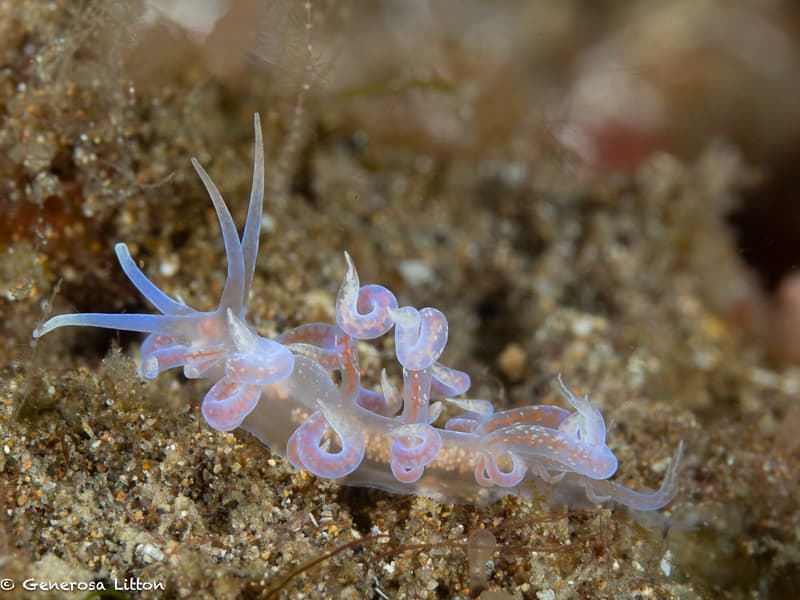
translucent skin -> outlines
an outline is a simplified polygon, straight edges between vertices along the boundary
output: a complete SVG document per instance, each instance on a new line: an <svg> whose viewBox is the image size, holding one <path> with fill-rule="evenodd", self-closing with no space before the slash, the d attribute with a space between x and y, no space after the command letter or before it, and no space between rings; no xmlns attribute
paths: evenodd
<svg viewBox="0 0 800 600"><path fill-rule="evenodd" d="M683 446L680 442L659 490L651 493L637 492L608 480L617 471L617 459L606 444L605 421L586 396L578 397L557 377L562 392L574 411L555 406L535 405L495 413L490 400L454 398L470 390L469 375L438 363L448 340L446 315L434 308L399 307L393 292L380 285L361 286L352 258L345 252L346 273L335 302L336 324L308 323L288 331L273 340L260 336L244 317L254 272L259 240L264 189L263 148L259 118L255 115L254 173L246 223L241 237L217 188L197 160L191 159L211 198L220 224L227 257L227 277L217 310L201 313L170 297L149 280L132 259L125 243L114 247L121 266L133 285L162 314L79 314L54 316L33 332L35 338L62 326L89 326L149 333L142 344L140 372L144 378L153 378L166 370L182 366L186 377L216 379L202 402L201 411L209 426L226 432L241 426L299 469L349 485L371 486L393 492L429 496L445 502L488 503L506 494L571 498L569 490L583 491L590 502L614 501L637 510L655 510L669 503L676 492L678 469ZM395 353L402 368L403 389L397 389L384 369L380 392L362 387L357 343L389 334L394 327ZM442 403L431 398L443 399L463 412L440 427L434 426L442 411Z"/></svg>

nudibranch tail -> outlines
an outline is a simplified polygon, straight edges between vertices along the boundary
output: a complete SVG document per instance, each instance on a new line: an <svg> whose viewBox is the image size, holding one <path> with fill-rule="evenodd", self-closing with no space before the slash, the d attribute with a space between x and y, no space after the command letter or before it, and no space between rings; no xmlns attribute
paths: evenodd
<svg viewBox="0 0 800 600"><path fill-rule="evenodd" d="M659 489L651 493L636 491L611 481L605 480L595 480L591 482L584 482L587 494L591 500L600 503L611 500L633 509L643 511L653 511L664 507L672 501L677 491L681 461L684 450L684 442L681 440L675 453L670 462L669 466Z"/></svg>

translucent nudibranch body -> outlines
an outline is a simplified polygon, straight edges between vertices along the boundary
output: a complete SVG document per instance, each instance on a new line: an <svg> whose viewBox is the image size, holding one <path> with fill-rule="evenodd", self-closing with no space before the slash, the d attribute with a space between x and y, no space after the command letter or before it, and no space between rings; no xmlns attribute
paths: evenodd
<svg viewBox="0 0 800 600"><path fill-rule="evenodd" d="M438 363L448 340L446 315L434 308L399 307L393 292L380 285L361 286L352 258L345 252L346 271L335 305L336 324L308 323L285 332L276 339L262 338L246 320L245 309L255 269L260 230L264 189L263 146L259 118L256 114L253 182L246 223L241 237L217 188L196 160L191 160L210 196L220 224L227 257L227 278L217 310L201 313L170 297L149 280L132 259L125 244L115 246L121 267L136 288L161 314L76 314L54 316L33 332L35 338L62 326L88 326L148 333L141 347L141 375L148 379L180 365L188 378L211 378L214 382L201 404L202 414L211 427L225 432L241 426L299 469L346 484L375 487L392 492L428 496L445 502L486 503L508 494L545 496L549 490L582 490L591 502L615 501L636 510L656 510L674 498L683 443L679 444L658 491L637 492L610 480L618 468L617 459L606 443L605 419L587 397L578 397L558 378L561 390L573 411L556 406L534 405L495 413L490 400L458 398L471 388L468 374ZM402 369L402 392L383 370L380 392L362 387L357 343L386 336L394 328L396 358ZM438 427L444 401L463 412Z"/></svg>

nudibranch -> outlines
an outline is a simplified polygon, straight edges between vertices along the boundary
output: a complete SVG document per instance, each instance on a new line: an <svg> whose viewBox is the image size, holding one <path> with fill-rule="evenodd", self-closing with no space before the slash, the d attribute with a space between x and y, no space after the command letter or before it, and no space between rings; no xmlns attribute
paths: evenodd
<svg viewBox="0 0 800 600"><path fill-rule="evenodd" d="M583 491L591 502L615 501L636 510L657 510L670 502L675 493L683 443L679 443L658 491L640 493L610 480L618 468L617 459L607 445L605 419L587 396L576 396L558 376L560 388L572 410L550 405L535 405L495 412L490 400L464 398L470 387L469 375L439 362L449 336L446 316L435 308L400 307L394 294L382 285L361 285L354 263L345 252L346 271L335 302L336 323L305 323L271 340L260 335L246 320L246 305L255 271L264 196L264 158L260 120L256 113L253 180L245 226L241 238L218 189L197 160L191 161L207 190L219 220L227 259L227 277L216 311L198 312L160 290L137 265L123 242L114 247L124 274L160 314L65 314L50 318L32 333L36 338L63 326L87 326L147 333L141 348L140 374L147 379L180 365L188 378L208 378L214 381L202 403L202 415L212 428L226 432L241 426L297 468L344 484L374 487L396 493L421 495L452 503L488 503L506 494L541 496L554 489ZM362 387L357 343L387 335L393 328L396 359L402 368L402 391L383 370L380 392ZM438 427L444 401L460 413Z"/></svg>

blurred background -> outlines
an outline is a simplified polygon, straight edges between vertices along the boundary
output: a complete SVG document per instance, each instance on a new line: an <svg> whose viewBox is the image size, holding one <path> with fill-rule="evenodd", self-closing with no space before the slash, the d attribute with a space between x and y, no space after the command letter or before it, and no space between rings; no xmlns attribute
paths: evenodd
<svg viewBox="0 0 800 600"><path fill-rule="evenodd" d="M800 212L800 5L789 0L588 2L579 0L406 2L389 0L369 3L313 2L312 105L319 126L330 132L356 130L358 139L405 145L466 163L475 156L518 164L520 171L560 155L568 167L599 178L633 172L654 153L667 152L691 163L713 144L731 144L741 156L742 191L724 210L740 256L752 269L753 279L744 284L735 318L766 337L772 356L779 361L800 362ZM145 7L143 26L131 48L138 79L144 86L164 64L169 49L180 52L180 39L185 35L200 43L213 72L235 78L247 61L261 62L274 90L290 104L307 76L306 18L303 2L151 0Z"/></svg>

